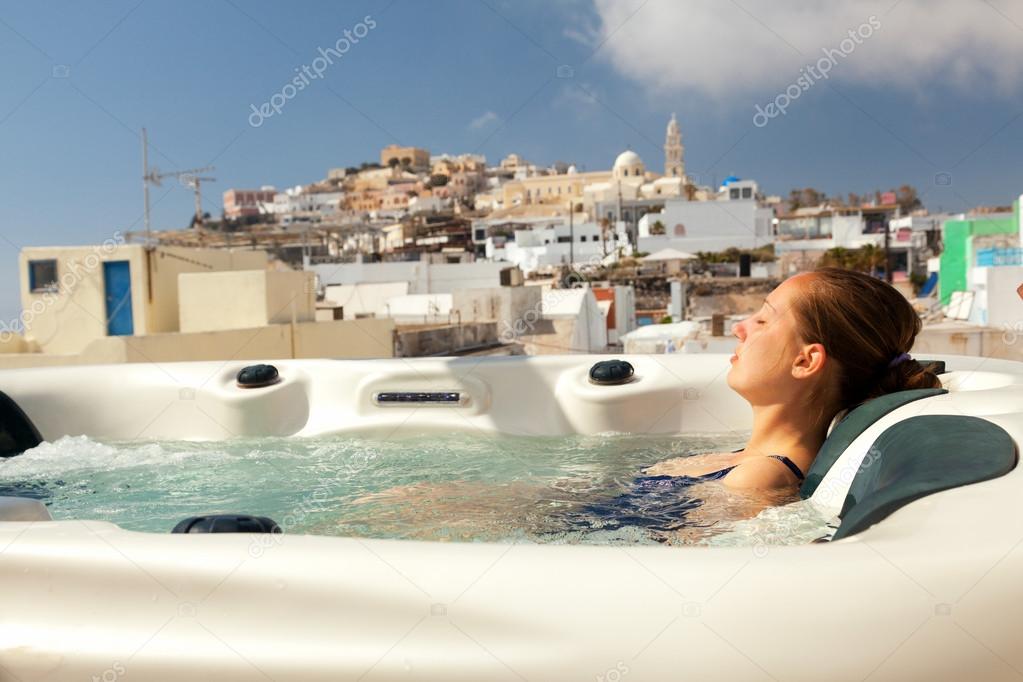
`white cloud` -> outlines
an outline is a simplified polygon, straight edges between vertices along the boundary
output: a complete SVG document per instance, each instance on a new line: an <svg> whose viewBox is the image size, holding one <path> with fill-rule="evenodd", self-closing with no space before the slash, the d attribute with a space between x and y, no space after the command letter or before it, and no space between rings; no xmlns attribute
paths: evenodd
<svg viewBox="0 0 1023 682"><path fill-rule="evenodd" d="M651 0L630 18L637 5L616 0L593 0L600 19L600 39L610 37L597 55L621 73L654 91L691 89L719 97L776 89L798 77L800 68L816 63L825 48L836 48L873 15L881 26L833 70L830 77L839 81L913 87L941 81L965 89L994 87L1003 92L1019 92L1023 73L1023 12L1019 4L998 0L967 2L960 0L867 0L854 2L792 0L690 0L684 3L671 0Z"/></svg>
<svg viewBox="0 0 1023 682"><path fill-rule="evenodd" d="M469 123L469 128L472 130L480 130L489 125L499 120L499 116L494 112L489 110L474 119Z"/></svg>

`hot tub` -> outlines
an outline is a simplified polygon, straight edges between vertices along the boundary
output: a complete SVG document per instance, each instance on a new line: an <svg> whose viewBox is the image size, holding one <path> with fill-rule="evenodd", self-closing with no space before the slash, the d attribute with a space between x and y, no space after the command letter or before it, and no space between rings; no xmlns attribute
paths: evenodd
<svg viewBox="0 0 1023 682"><path fill-rule="evenodd" d="M276 680L521 679L899 679L1015 679L1023 664L1017 624L1023 616L1022 473L1013 465L1023 433L1023 363L946 355L945 392L899 397L836 426L808 479L811 504L843 518L832 541L795 546L568 546L509 543L442 543L305 535L139 533L91 519L53 521L37 500L0 500L0 589L5 607L0 627L0 674L11 679L272 679ZM750 409L724 382L729 360L725 355L624 356L636 369L629 381L606 386L590 382L589 368L607 356L275 362L280 380L261 387L240 387L236 375L247 362L150 364L20 370L0 372L0 387L47 441L83 435L96 440L379 437L400 427L416 433L536 436L620 433L682 434L748 430Z"/></svg>

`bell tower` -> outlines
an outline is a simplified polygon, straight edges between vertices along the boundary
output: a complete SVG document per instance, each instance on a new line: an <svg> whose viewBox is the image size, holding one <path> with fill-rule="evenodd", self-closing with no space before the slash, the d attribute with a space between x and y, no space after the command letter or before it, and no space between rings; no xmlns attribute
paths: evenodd
<svg viewBox="0 0 1023 682"><path fill-rule="evenodd" d="M665 176L685 178L684 152L684 148L682 144L680 130L676 118L674 112L667 126L665 143L664 147L665 157Z"/></svg>

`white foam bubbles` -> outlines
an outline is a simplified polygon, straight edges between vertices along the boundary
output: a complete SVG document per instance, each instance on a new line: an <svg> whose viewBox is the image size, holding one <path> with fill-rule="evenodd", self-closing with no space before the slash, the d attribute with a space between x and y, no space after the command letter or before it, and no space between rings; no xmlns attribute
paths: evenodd
<svg viewBox="0 0 1023 682"><path fill-rule="evenodd" d="M45 442L19 456L0 461L0 477L5 478L17 477L38 479L65 475L70 472L91 470L104 471L159 465L174 464L195 456L209 456L215 452L209 448L185 447L169 449L157 442L145 442L111 445L95 441L85 436L65 436L53 442Z"/></svg>

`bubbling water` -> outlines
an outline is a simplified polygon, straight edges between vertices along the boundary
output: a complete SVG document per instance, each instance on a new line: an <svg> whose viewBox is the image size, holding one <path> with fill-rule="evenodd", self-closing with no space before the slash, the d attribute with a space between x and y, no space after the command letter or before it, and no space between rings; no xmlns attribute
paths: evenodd
<svg viewBox="0 0 1023 682"><path fill-rule="evenodd" d="M641 469L664 459L708 452L726 452L743 445L745 434L728 433L662 437L609 434L594 436L538 437L419 436L384 439L341 437L309 439L265 438L202 443L171 441L100 442L84 437L66 437L0 463L0 494L29 496L42 500L56 519L108 520L130 530L166 532L183 517L212 513L244 513L273 517L287 533L446 541L614 544L691 543L739 545L805 543L828 533L827 521L797 499L794 490L766 492L733 491L717 483L701 483L681 507L687 510L671 530L651 528L640 507L624 519L588 511L626 491Z"/></svg>

